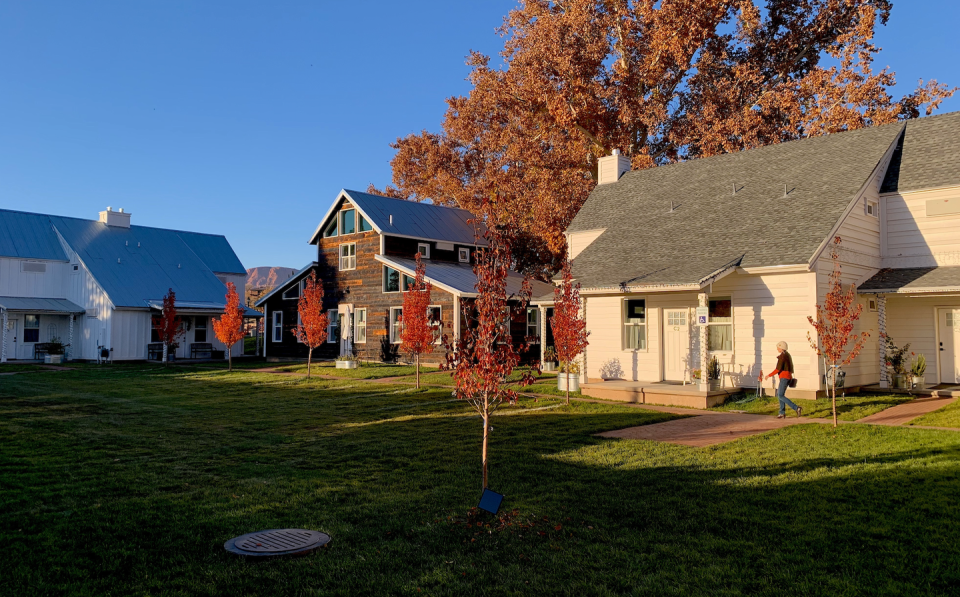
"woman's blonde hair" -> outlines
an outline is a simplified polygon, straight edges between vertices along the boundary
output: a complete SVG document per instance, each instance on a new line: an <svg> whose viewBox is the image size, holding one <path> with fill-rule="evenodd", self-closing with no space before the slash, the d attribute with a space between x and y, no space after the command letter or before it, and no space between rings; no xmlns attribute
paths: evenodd
<svg viewBox="0 0 960 597"><path fill-rule="evenodd" d="M777 343L777 348L781 350L785 351L789 348L788 347L787 343L785 341L781 341Z"/></svg>

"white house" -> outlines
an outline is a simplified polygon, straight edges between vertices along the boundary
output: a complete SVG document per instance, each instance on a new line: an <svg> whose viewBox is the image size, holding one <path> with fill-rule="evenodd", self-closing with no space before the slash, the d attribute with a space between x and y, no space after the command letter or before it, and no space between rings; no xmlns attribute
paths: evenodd
<svg viewBox="0 0 960 597"><path fill-rule="evenodd" d="M843 281L857 285L864 310L859 329L872 334L865 351L846 369L846 386L889 385L882 333L928 357L927 385L960 383L960 112L775 145L641 171L631 171L626 157L614 155L601 159L598 184L566 232L574 276L581 283L590 345L584 356L585 393L605 396L600 379L619 378L634 400L644 400L644 387L683 384L714 355L721 362L726 387L755 387L757 374L774 369L777 341L788 341L799 381L793 396L809 397L824 389L824 365L812 349L807 334L814 332L807 319L824 300L832 267L828 247L836 235L842 238ZM696 307L708 308L708 325L698 326ZM712 397L701 397L701 406L716 402Z"/></svg>
<svg viewBox="0 0 960 597"><path fill-rule="evenodd" d="M224 236L131 225L131 214L106 208L97 221L0 209L0 361L33 359L38 356L37 346L56 338L69 345L66 358L92 360L103 354L113 360L141 360L156 356L147 347L156 340L151 318L158 314L164 296L171 287L176 293L178 311L184 322L185 335L179 342L177 357L201 356L191 349L191 345L211 344L213 350L224 350L215 337L209 318L222 314L225 301L225 282L233 282L243 297L246 271ZM234 355L242 354L242 346L234 345Z"/></svg>

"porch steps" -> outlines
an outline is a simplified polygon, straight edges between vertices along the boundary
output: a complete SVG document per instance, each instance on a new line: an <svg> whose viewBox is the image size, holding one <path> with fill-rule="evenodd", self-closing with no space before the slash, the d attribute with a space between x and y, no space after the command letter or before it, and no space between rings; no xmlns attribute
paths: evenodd
<svg viewBox="0 0 960 597"><path fill-rule="evenodd" d="M704 392L697 389L696 385L684 385L659 382L638 382L615 380L608 380L600 382L589 382L581 384L581 394L594 398L637 404L647 404L704 409L722 404L728 397L741 392L740 388L718 389Z"/></svg>

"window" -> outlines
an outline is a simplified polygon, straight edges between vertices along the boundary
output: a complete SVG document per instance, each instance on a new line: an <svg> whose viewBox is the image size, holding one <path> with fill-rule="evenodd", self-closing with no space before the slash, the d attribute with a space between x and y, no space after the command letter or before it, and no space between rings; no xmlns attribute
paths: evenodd
<svg viewBox="0 0 960 597"><path fill-rule="evenodd" d="M400 272L392 268L384 266L383 273L383 293L400 292Z"/></svg>
<svg viewBox="0 0 960 597"><path fill-rule="evenodd" d="M334 237L338 235L338 222L339 218L335 217L330 223L324 231L323 234L324 237Z"/></svg>
<svg viewBox="0 0 960 597"><path fill-rule="evenodd" d="M879 207L877 201L866 200L865 205L865 213L870 216L877 217L879 216Z"/></svg>
<svg viewBox="0 0 960 597"><path fill-rule="evenodd" d="M713 351L732 351L732 304L729 298L709 299L708 340L708 350Z"/></svg>
<svg viewBox="0 0 960 597"><path fill-rule="evenodd" d="M408 291L415 283L415 278L414 278L405 274L403 276L403 291Z"/></svg>
<svg viewBox="0 0 960 597"><path fill-rule="evenodd" d="M624 347L628 350L646 350L646 334L645 299L626 299L624 303L623 326L624 324Z"/></svg>
<svg viewBox="0 0 960 597"><path fill-rule="evenodd" d="M868 302L868 310L871 312L877 312L878 310L877 299L873 298L869 298L867 302Z"/></svg>
<svg viewBox="0 0 960 597"><path fill-rule="evenodd" d="M338 341L339 327L338 310L334 309L329 309L328 315L327 343L334 343Z"/></svg>
<svg viewBox="0 0 960 597"><path fill-rule="evenodd" d="M470 250L465 248L460 248L458 251L459 262L464 263L470 263Z"/></svg>
<svg viewBox="0 0 960 597"><path fill-rule="evenodd" d="M433 329L433 333L434 343L440 343L442 338L442 312L440 306L429 306L427 310L429 324Z"/></svg>
<svg viewBox="0 0 960 597"><path fill-rule="evenodd" d="M339 248L340 250L340 271L348 270L352 270L356 269L356 243L350 243L346 244L341 244Z"/></svg>
<svg viewBox="0 0 960 597"><path fill-rule="evenodd" d="M273 314L273 342L282 342L282 329L283 315L282 311L275 311Z"/></svg>
<svg viewBox="0 0 960 597"><path fill-rule="evenodd" d="M194 341L199 343L202 342L207 342L207 317L203 316L195 317L194 328L195 326Z"/></svg>
<svg viewBox="0 0 960 597"><path fill-rule="evenodd" d="M687 313L680 311L674 311L672 312L668 312L667 317L668 320L667 323L668 326L686 326Z"/></svg>
<svg viewBox="0 0 960 597"><path fill-rule="evenodd" d="M390 329L389 331L391 343L401 343L401 336L403 319L402 314L402 307L395 307L390 309Z"/></svg>
<svg viewBox="0 0 960 597"><path fill-rule="evenodd" d="M946 319L946 327L949 328L953 328L954 326L954 321L953 312L951 311L946 311L945 315Z"/></svg>
<svg viewBox="0 0 960 597"><path fill-rule="evenodd" d="M341 222L340 231L341 235L352 234L356 232L355 220L356 212L352 209L344 210L340 213Z"/></svg>
<svg viewBox="0 0 960 597"><path fill-rule="evenodd" d="M373 230L371 223L365 218L362 215L358 214L358 221L359 227L358 225L359 232L365 232Z"/></svg>
<svg viewBox="0 0 960 597"><path fill-rule="evenodd" d="M301 286L304 285L302 279L300 282L289 288L283 292L282 297L284 299L299 299L300 295Z"/></svg>
<svg viewBox="0 0 960 597"><path fill-rule="evenodd" d="M429 259L430 257L430 245L427 243L418 243L417 248L422 258Z"/></svg>
<svg viewBox="0 0 960 597"><path fill-rule="evenodd" d="M366 343L366 308L362 309L356 309L354 319L354 343Z"/></svg>
<svg viewBox="0 0 960 597"><path fill-rule="evenodd" d="M156 343L160 342L160 338L158 330L155 328L151 328L151 338L150 342L152 343Z"/></svg>
<svg viewBox="0 0 960 597"><path fill-rule="evenodd" d="M34 343L39 342L39 332L40 324L39 315L25 315L24 318L23 343Z"/></svg>
<svg viewBox="0 0 960 597"><path fill-rule="evenodd" d="M528 308L526 315L526 337L531 338L537 338L539 342L540 335L539 318L539 309L533 308Z"/></svg>

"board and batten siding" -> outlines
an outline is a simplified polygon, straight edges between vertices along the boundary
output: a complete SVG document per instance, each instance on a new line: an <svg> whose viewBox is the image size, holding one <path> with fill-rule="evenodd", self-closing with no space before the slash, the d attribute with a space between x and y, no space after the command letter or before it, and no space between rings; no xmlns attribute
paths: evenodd
<svg viewBox="0 0 960 597"><path fill-rule="evenodd" d="M887 194L882 197L885 216L885 238L884 267L930 267L948 265L960 265L960 213L927 216L927 202L960 199L960 186L916 192Z"/></svg>
<svg viewBox="0 0 960 597"><path fill-rule="evenodd" d="M39 260L12 258L0 258L0 296L50 298L63 298L65 292L63 282L69 264L59 261ZM41 272L33 271L24 271L23 263L40 265L45 271Z"/></svg>

